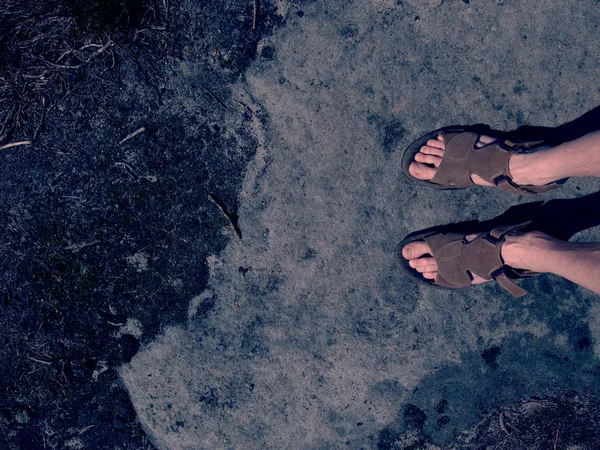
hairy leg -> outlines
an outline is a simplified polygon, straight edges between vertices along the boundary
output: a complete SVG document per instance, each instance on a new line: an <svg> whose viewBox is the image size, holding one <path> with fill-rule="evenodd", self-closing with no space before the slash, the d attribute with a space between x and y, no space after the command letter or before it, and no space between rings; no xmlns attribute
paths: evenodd
<svg viewBox="0 0 600 450"><path fill-rule="evenodd" d="M531 232L526 234L507 237L502 249L502 255L507 265L516 268L521 268L543 273L552 273L563 277L588 289L600 294L600 243L574 243L562 241L540 232Z"/></svg>

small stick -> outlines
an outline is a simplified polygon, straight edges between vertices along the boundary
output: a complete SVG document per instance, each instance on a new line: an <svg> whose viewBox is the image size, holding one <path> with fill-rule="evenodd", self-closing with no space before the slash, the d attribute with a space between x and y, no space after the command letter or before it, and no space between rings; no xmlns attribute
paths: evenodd
<svg viewBox="0 0 600 450"><path fill-rule="evenodd" d="M16 142L8 144L5 145L0 147L0 150L2 150L17 146L26 145L31 145L31 141L19 141L21 142Z"/></svg>
<svg viewBox="0 0 600 450"><path fill-rule="evenodd" d="M274 158L270 158L266 164L261 171L257 178L261 178L265 173L266 171L273 162L274 160Z"/></svg>
<svg viewBox="0 0 600 450"><path fill-rule="evenodd" d="M127 175L132 179L136 178L137 176L135 172L131 166L123 162L117 162L113 164L118 167L122 167Z"/></svg>
<svg viewBox="0 0 600 450"><path fill-rule="evenodd" d="M68 50L64 52L55 62L57 64L65 57L73 52L72 50Z"/></svg>
<svg viewBox="0 0 600 450"><path fill-rule="evenodd" d="M208 89L204 87L201 88L207 93L218 103L225 109L227 109L226 105L214 94Z"/></svg>
<svg viewBox="0 0 600 450"><path fill-rule="evenodd" d="M557 445L559 434L559 430L556 431L556 436L554 444L554 450L557 450Z"/></svg>
<svg viewBox="0 0 600 450"><path fill-rule="evenodd" d="M128 140L132 138L145 131L146 130L145 127L142 127L140 128L134 132L128 135L122 140L119 143L119 145L121 145Z"/></svg>
<svg viewBox="0 0 600 450"><path fill-rule="evenodd" d="M102 45L98 44L87 44L80 48L80 50L83 50L87 48L93 47L98 48L102 48Z"/></svg>
<svg viewBox="0 0 600 450"><path fill-rule="evenodd" d="M111 40L109 40L106 44L97 50L97 54L101 54L102 53L110 47L114 45L113 41Z"/></svg>
<svg viewBox="0 0 600 450"><path fill-rule="evenodd" d="M83 244L77 247L70 247L72 248L72 252L73 254L77 253L85 248L101 243L101 241L96 240L86 243Z"/></svg>
<svg viewBox="0 0 600 450"><path fill-rule="evenodd" d="M27 356L28 358L29 359L42 364L48 365L52 365L52 361L50 360L46 360L45 358L32 356Z"/></svg>
<svg viewBox="0 0 600 450"><path fill-rule="evenodd" d="M233 230L240 240L242 238L242 234L241 230L238 225L238 221L239 217L237 215L229 213L225 205L222 201L216 194L210 193L208 196L209 201L215 204L224 216L229 220Z"/></svg>
<svg viewBox="0 0 600 450"><path fill-rule="evenodd" d="M500 427L507 435L511 435L510 434L505 425L504 420L504 416L502 412L501 412L499 417L500 419Z"/></svg>
<svg viewBox="0 0 600 450"><path fill-rule="evenodd" d="M252 30L256 29L257 25L258 18L259 4L259 0L254 0L254 8L253 21L253 25Z"/></svg>
<svg viewBox="0 0 600 450"><path fill-rule="evenodd" d="M78 434L80 435L84 433L90 429L96 426L97 425L90 425L86 427L81 430Z"/></svg>

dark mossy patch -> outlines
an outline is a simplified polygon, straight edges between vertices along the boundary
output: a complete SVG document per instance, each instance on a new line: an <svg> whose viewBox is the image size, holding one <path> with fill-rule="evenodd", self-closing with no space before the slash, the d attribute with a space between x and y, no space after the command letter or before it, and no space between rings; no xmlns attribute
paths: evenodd
<svg viewBox="0 0 600 450"><path fill-rule="evenodd" d="M498 363L496 362L497 358L500 354L502 348L498 346L494 346L487 349L482 352L481 356L484 361L491 369L495 369L498 367Z"/></svg>
<svg viewBox="0 0 600 450"><path fill-rule="evenodd" d="M403 409L403 418L407 428L412 428L421 429L424 425L427 420L427 415L417 406L413 404L406 404Z"/></svg>
<svg viewBox="0 0 600 450"><path fill-rule="evenodd" d="M252 113L230 102L230 84L253 62L258 41L279 22L270 3L262 1L258 29L251 30L252 3L232 0L225 5L147 0L53 1L7 0L0 9L0 144L29 140L33 144L0 152L0 339L0 447L10 449L35 448L59 449L76 444L88 448L152 449L139 425L127 393L120 386L115 369L134 358L140 347L154 338L165 326L186 321L190 300L204 291L208 275L206 256L218 253L229 239L227 221L207 196L215 191L231 211L238 211L237 196L246 165L252 158L257 147L248 125ZM209 314L215 299L205 299L198 307L197 318ZM183 65L194 68L190 76L182 76ZM120 144L124 137L143 128L138 135ZM276 289L276 280L268 280L266 289ZM250 349L261 348L251 340Z"/></svg>

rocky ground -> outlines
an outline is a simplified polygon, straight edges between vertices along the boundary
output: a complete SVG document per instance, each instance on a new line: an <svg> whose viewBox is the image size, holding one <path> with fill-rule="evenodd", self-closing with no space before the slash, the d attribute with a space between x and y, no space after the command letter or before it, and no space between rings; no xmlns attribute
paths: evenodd
<svg viewBox="0 0 600 450"><path fill-rule="evenodd" d="M263 448L502 449L549 448L598 449L598 366L600 331L598 297L561 279L545 276L522 282L531 294L515 301L491 284L459 292L438 291L402 278L393 267L394 246L408 232L442 223L490 219L519 204L517 215L537 214L537 224L552 228L562 218L556 233L579 240L600 240L596 180L573 180L540 200L554 200L541 208L530 200L483 188L458 192L435 192L418 187L399 174L402 151L415 137L443 125L485 122L502 131L535 124L545 129L521 128L559 142L598 127L600 53L594 44L600 12L597 2L467 1L260 1L225 0L221 2L150 0L43 3L12 0L0 15L0 144L31 142L0 150L0 299L0 448L97 448L132 449ZM589 111L582 121L556 129Z"/></svg>

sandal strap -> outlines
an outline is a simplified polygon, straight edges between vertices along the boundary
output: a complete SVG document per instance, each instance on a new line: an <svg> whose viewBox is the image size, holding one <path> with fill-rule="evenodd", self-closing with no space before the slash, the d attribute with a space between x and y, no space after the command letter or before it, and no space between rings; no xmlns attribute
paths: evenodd
<svg viewBox="0 0 600 450"><path fill-rule="evenodd" d="M520 222L519 223L510 225L503 225L496 227L490 231L489 231L488 235L497 240L512 232L517 231L531 224L532 220Z"/></svg>
<svg viewBox="0 0 600 450"><path fill-rule="evenodd" d="M501 248L506 234L519 230L531 222L525 222L514 225L496 227L486 234L479 236L472 241L466 242L464 234L454 233L438 233L424 238L432 250L432 255L436 260L438 267L438 276L434 284L446 287L455 288L467 287L471 285L473 273L486 280L497 280L500 286L516 297L523 296L526 292L509 279L505 271L505 264L501 254Z"/></svg>
<svg viewBox="0 0 600 450"><path fill-rule="evenodd" d="M515 297L519 298L527 294L527 291L519 286L509 278L503 265L496 273L492 274L492 278L497 281L500 286L506 291ZM505 237L508 234L519 230L530 224L533 221L529 220L518 224L505 226L500 226L493 229L488 233L490 237L499 241Z"/></svg>
<svg viewBox="0 0 600 450"><path fill-rule="evenodd" d="M500 270L502 271L494 276L494 278L503 289L515 297L519 298L527 294L527 291L519 286L509 278L506 274L504 270Z"/></svg>
<svg viewBox="0 0 600 450"><path fill-rule="evenodd" d="M518 194L529 195L535 195L536 192L531 191L526 187L518 185L510 178L505 175L502 175L493 180L493 183L502 190Z"/></svg>
<svg viewBox="0 0 600 450"><path fill-rule="evenodd" d="M479 134L471 132L454 132L452 133L442 133L445 146L444 155L440 164L431 182L440 185L451 185L457 187L469 187L474 185L470 177L469 168L469 155L477 142Z"/></svg>
<svg viewBox="0 0 600 450"><path fill-rule="evenodd" d="M551 190L559 186L563 182L555 182L540 186L528 185L519 185L515 183L509 176L502 175L493 180L493 183L502 190L522 195L535 195L539 193L543 193Z"/></svg>

